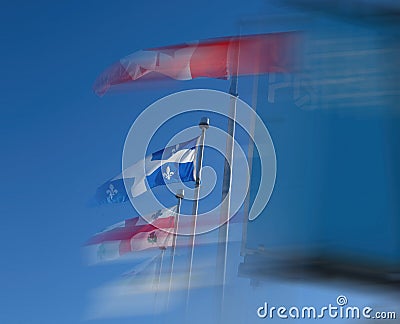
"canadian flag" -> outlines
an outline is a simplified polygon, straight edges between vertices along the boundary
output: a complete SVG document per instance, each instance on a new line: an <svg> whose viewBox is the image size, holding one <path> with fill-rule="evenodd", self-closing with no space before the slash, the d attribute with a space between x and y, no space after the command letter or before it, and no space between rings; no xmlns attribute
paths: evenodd
<svg viewBox="0 0 400 324"><path fill-rule="evenodd" d="M299 37L298 33L292 32L276 33L220 38L197 42L138 51L118 61L103 72L96 80L94 86L95 93L101 96L112 86L139 80L158 80L166 77L178 80L188 80L201 77L228 79L233 74L241 75L258 74L273 72L289 72L295 70L298 60L297 52Z"/></svg>

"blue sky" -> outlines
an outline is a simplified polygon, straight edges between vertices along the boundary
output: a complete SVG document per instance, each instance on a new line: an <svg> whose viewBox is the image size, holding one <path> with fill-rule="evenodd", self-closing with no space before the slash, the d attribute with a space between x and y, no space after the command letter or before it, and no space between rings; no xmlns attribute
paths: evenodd
<svg viewBox="0 0 400 324"><path fill-rule="evenodd" d="M87 202L99 184L120 171L123 143L130 126L139 112L157 99L180 89L202 87L228 90L229 82L220 80L202 80L134 93L111 94L100 99L93 94L92 85L97 75L106 67L121 57L139 49L178 43L191 40L236 34L238 30L237 20L241 15L255 13L264 6L258 1L251 5L238 1L203 1L190 4L186 1L165 2L133 1L66 1L62 2L44 1L35 2L18 1L1 4L0 17L2 49L1 54L1 116L0 120L2 157L0 173L2 178L0 212L2 216L1 237L3 249L0 283L1 323L79 323L84 316L89 291L128 269L128 265L96 268L85 268L81 255L80 246L90 235L124 218L132 217L129 206L106 206L102 208L88 208Z"/></svg>
<svg viewBox="0 0 400 324"><path fill-rule="evenodd" d="M1 70L0 123L1 162L0 211L1 218L0 235L2 250L0 285L0 323L68 324L83 322L90 304L89 297L95 289L116 278L131 267L130 263L87 268L81 254L81 245L94 233L123 219L135 216L130 205L90 207L88 202L100 184L120 172L124 141L131 125L140 112L153 102L171 93L184 89L207 88L228 91L229 81L207 79L170 83L162 87L132 92L110 93L99 99L91 90L97 75L116 60L139 49L180 43L187 41L238 34L240 18L266 13L284 13L284 8L279 10L266 6L263 1L202 1L189 4L185 1L166 2L162 1L63 1L16 1L1 4L0 17L2 49L0 63ZM249 279L236 279L234 288L229 288L229 301L240 301L232 306L231 320L239 322L255 320L253 310L272 292L276 302L294 303L309 297L321 303L336 297L346 286L333 283L323 288L301 283L270 281L267 288L258 289L249 286ZM313 125L322 116L307 117L284 102L283 117L294 116L282 130L279 123L270 123L273 138L278 144L278 154L283 160L294 140L299 140L298 151L302 140L293 130L300 131L303 126L295 121L303 118ZM281 206L290 213L294 208L287 200L296 201L306 214L309 201L293 191L288 192L283 185L275 194L276 199L270 210L277 215L284 215ZM276 216L268 226L275 229L266 236L262 226L254 226L254 237L279 238L295 237L302 222L300 216L286 236L279 236L287 230ZM244 78L239 81L240 98L250 102L252 80ZM386 138L381 124L371 121L364 124L365 129L372 127L378 136L374 143L378 147ZM239 261L239 245L234 245L232 251L229 275L236 278ZM293 172L302 172L303 164L293 168L291 159L282 168L280 186ZM212 304L214 291L200 290L195 293L194 301ZM194 323L210 320L201 307L194 307ZM93 320L92 323L131 323L133 319L113 319ZM352 290L352 299L364 303L372 298ZM134 319L159 323L160 317L146 316ZM387 189L388 184L376 173L375 183ZM197 253L199 259L215 252L205 248ZM327 136L330 144L338 140L316 126L316 130ZM269 30L281 30L280 21L269 24ZM397 232L388 237L382 232L375 237L380 242L380 235L398 240ZM225 121L216 117L216 126L225 128ZM327 161L335 152L327 153L324 166L333 167ZM351 155L351 141L347 152L355 162L358 152ZM280 118L279 113L267 111L266 116ZM387 157L379 166L395 161ZM383 190L379 196L384 202L387 196ZM353 238L351 226L345 238ZM346 129L351 135L352 124L348 123ZM388 134L399 134L393 127ZM333 174L324 181L335 181ZM390 205L394 214L398 210L395 205ZM329 125L331 116L323 115ZM310 171L306 164L304 176ZM322 199L331 202L326 194ZM195 125L201 114L196 114ZM155 142L154 149L162 148ZM343 134L342 143L348 142ZM190 125L192 119L184 120ZM312 153L314 146L307 149ZM244 32L251 32L251 26Z"/></svg>

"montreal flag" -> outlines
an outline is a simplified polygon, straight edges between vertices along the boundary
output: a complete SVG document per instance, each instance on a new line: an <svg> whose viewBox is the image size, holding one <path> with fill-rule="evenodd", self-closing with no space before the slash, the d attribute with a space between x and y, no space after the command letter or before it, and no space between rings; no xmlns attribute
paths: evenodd
<svg viewBox="0 0 400 324"><path fill-rule="evenodd" d="M132 252L145 250L155 248L166 248L172 245L173 232L175 227L175 219L177 207L172 207L159 210L150 215L147 215L145 219L151 220L151 222L146 221L140 217L136 217L128 219L109 227L102 231L96 234L87 241L85 245L87 249L86 252L89 259L89 263L94 263L114 260L124 255Z"/></svg>

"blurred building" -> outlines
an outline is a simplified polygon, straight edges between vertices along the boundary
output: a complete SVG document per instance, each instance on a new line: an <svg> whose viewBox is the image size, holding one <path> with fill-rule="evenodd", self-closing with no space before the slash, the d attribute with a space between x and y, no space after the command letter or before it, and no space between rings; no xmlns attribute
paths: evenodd
<svg viewBox="0 0 400 324"><path fill-rule="evenodd" d="M239 269L239 275L254 278L261 278L272 270L298 272L300 267L304 272L346 276L387 281L400 281L400 41L400 6L391 1L288 1L275 1L267 16L242 21L243 33L269 32L297 30L302 32L301 67L298 73L284 75L272 74L255 77L253 106L266 124L274 143L277 159L277 176L274 192L262 215L244 226L242 252L244 260ZM258 152L250 152L253 156L250 204L258 187L260 172Z"/></svg>

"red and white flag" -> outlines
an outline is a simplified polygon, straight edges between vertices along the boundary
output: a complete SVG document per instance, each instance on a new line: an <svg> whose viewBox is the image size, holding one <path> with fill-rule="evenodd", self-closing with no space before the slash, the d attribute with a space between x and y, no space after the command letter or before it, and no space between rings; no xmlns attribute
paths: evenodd
<svg viewBox="0 0 400 324"><path fill-rule="evenodd" d="M151 223L146 222L145 220L139 217L128 219L114 225L95 235L86 242L86 246L90 247L92 257L94 256L95 262L113 260L127 253L154 248L164 248L172 245L172 239L175 223L176 207L169 209L163 209L156 212L152 215L150 215L145 219L152 219Z"/></svg>
<svg viewBox="0 0 400 324"><path fill-rule="evenodd" d="M241 75L260 74L272 72L291 72L296 68L298 60L298 49L299 34L294 32L276 33L229 37L213 39L197 42L138 51L118 61L103 72L96 80L94 86L95 93L101 96L112 86L129 82L141 80L158 80L166 77L178 80L188 80L201 77L228 79L233 74Z"/></svg>

